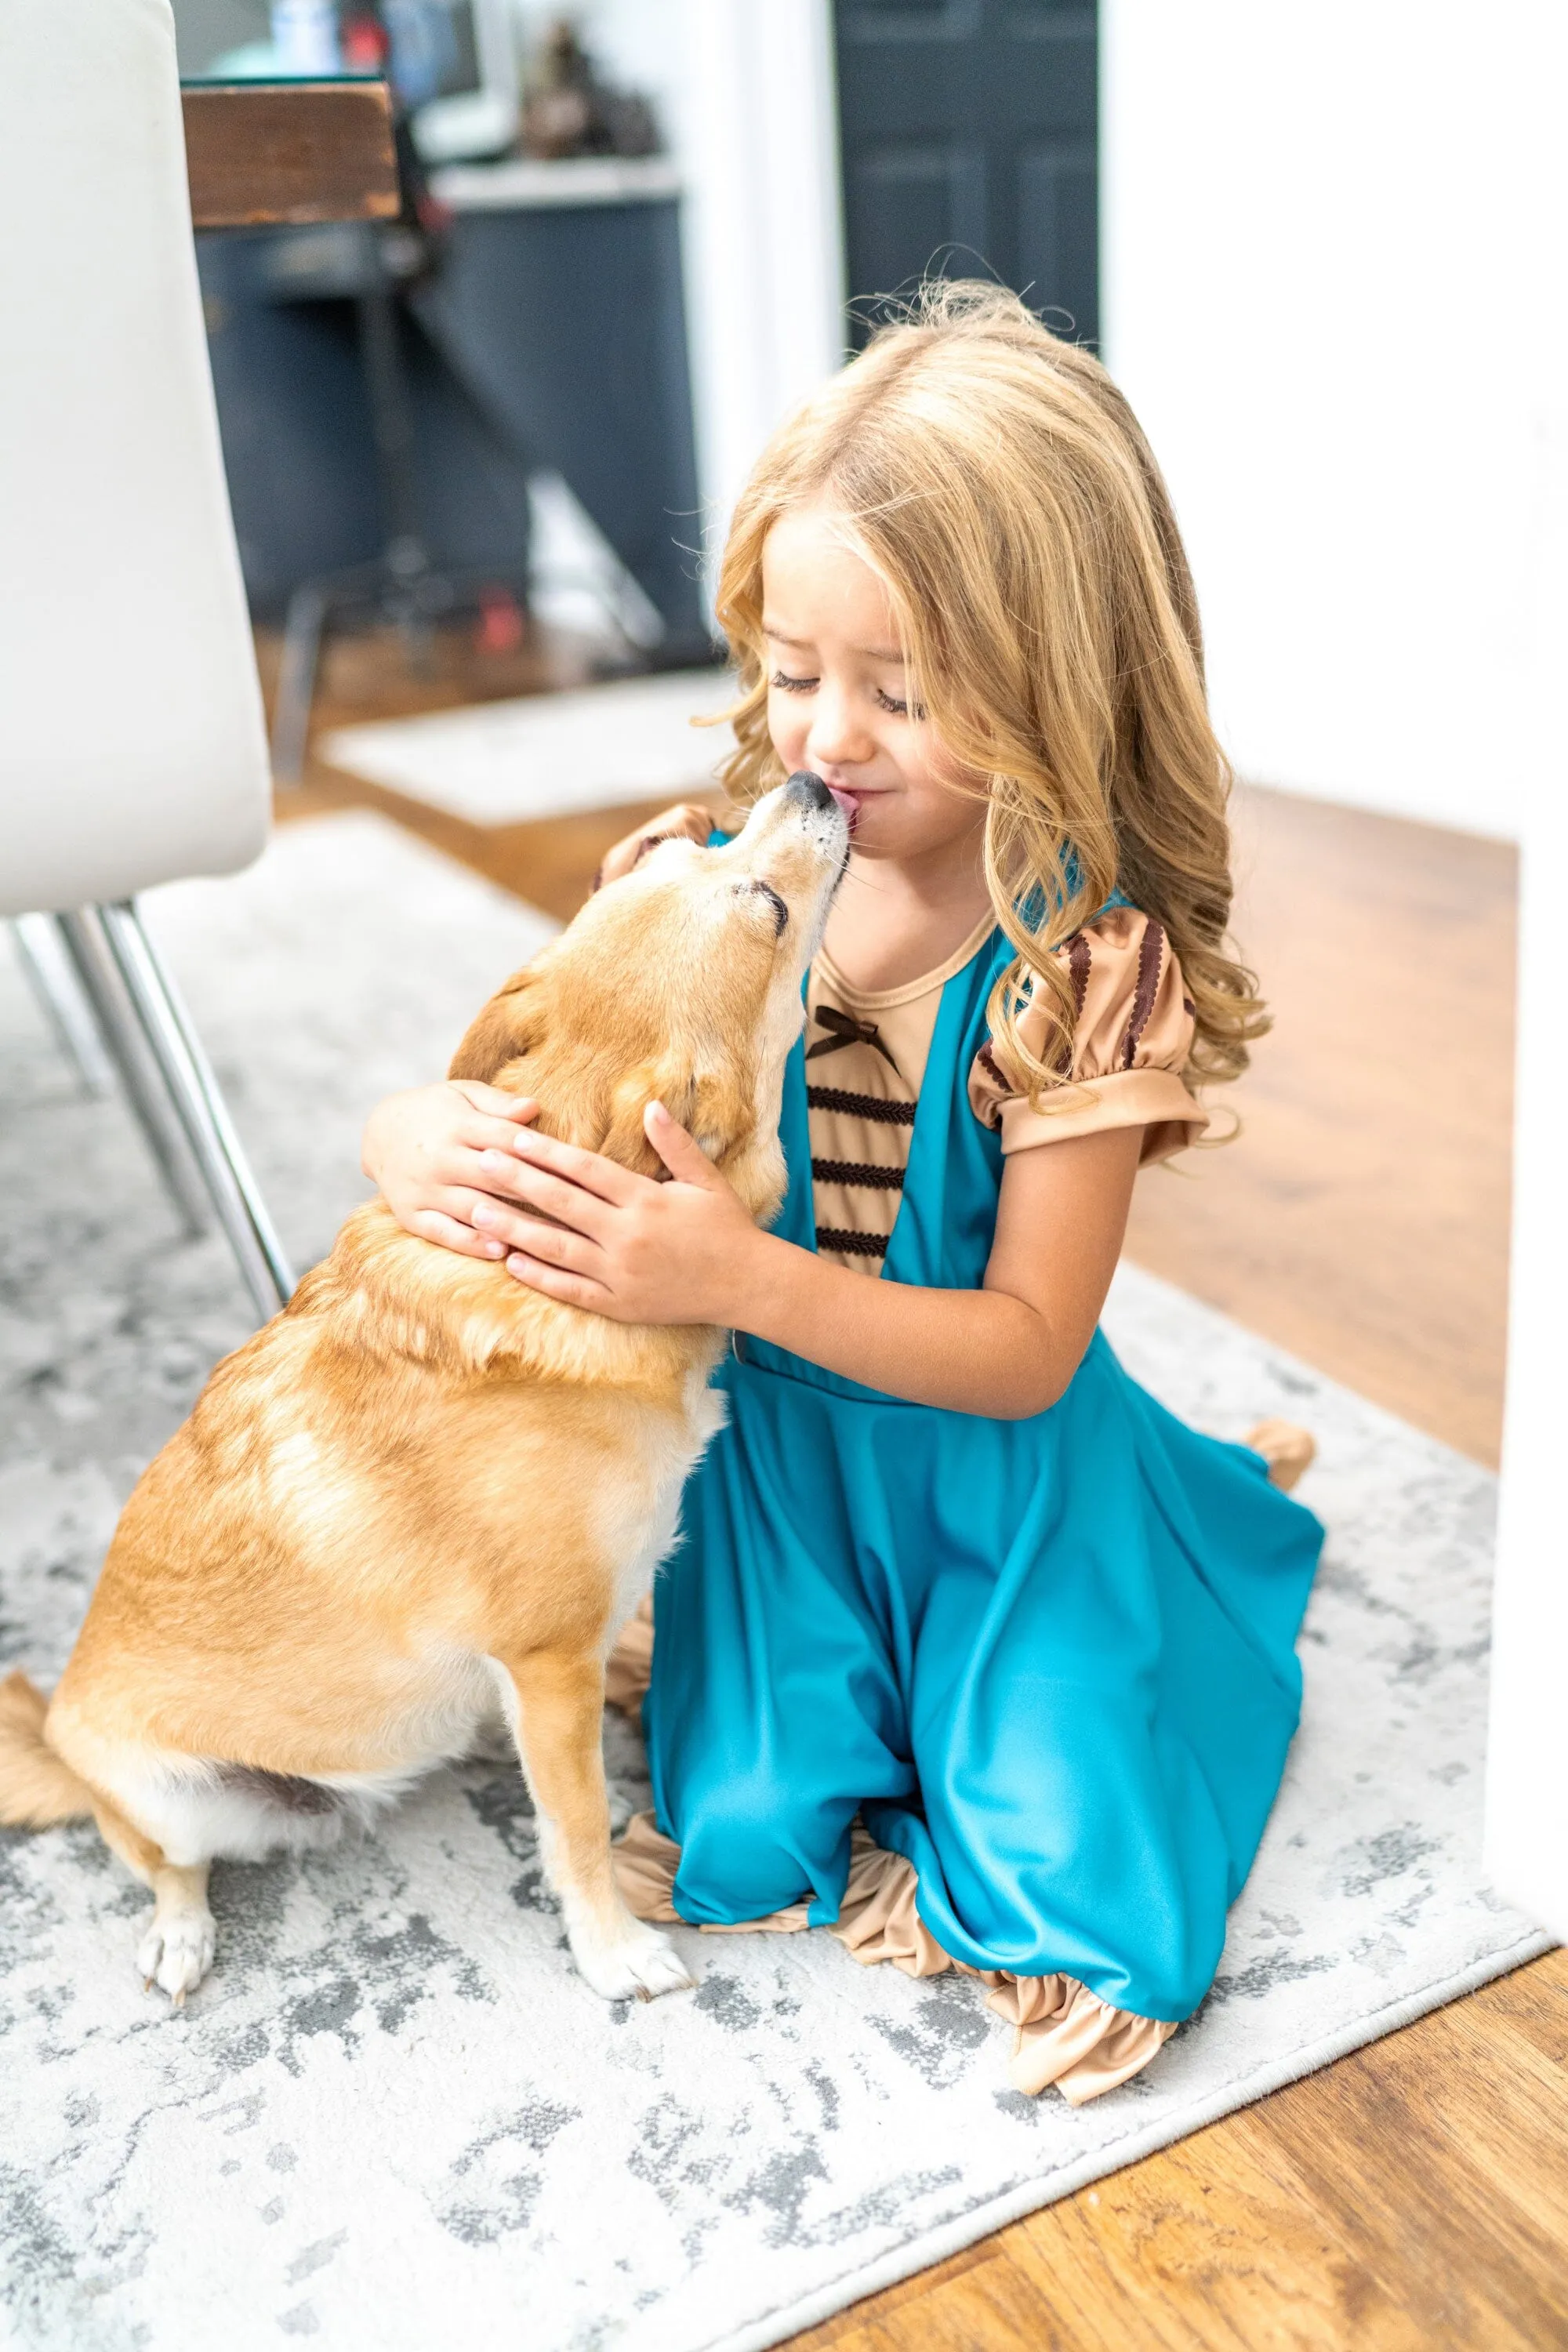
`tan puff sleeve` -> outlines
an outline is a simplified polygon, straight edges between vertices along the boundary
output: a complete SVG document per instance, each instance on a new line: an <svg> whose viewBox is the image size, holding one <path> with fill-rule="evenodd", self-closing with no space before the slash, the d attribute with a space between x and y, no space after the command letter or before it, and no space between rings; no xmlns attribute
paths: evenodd
<svg viewBox="0 0 1568 2352"><path fill-rule="evenodd" d="M1158 921L1132 908L1110 908L1055 951L1070 982L1076 1010L1070 1069L1071 1087L1044 1097L1051 1107L1037 1112L1005 1078L988 1044L975 1058L969 1079L970 1105L984 1124L1000 1132L1005 1154L1113 1128L1138 1126L1145 1129L1141 1165L1162 1160L1198 1139L1209 1119L1182 1077L1194 1039L1194 1017L1167 936ZM1043 1012L1026 1008L1018 1024L1020 1036L1037 1055L1043 1049L1046 1024Z"/></svg>
<svg viewBox="0 0 1568 2352"><path fill-rule="evenodd" d="M631 871L648 849L666 839L681 836L706 846L716 820L711 811L696 803L682 803L671 808L626 835L607 852L594 877L590 894Z"/></svg>

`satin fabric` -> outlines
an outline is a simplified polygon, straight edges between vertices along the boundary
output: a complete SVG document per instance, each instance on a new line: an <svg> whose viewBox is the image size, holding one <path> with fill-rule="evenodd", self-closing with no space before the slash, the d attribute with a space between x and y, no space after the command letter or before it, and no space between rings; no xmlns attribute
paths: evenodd
<svg viewBox="0 0 1568 2352"><path fill-rule="evenodd" d="M673 1905L691 1924L741 1924L808 1897L812 1924L834 1923L845 1893L856 1813L876 1841L915 1866L920 1918L946 1953L977 1969L1075 1977L1107 2003L1160 2021L1187 2017L1213 1981L1228 1908L1246 1878L1275 1794L1300 1704L1295 1640L1323 1536L1313 1515L1269 1486L1258 1456L1190 1431L1136 1385L1098 1332L1065 1396L1045 1414L1005 1423L909 1403L865 1388L767 1344L742 1339L720 1375L730 1419L687 1484L679 1542L656 1583L654 1674L644 1713L658 1828L682 1849ZM994 1228L1003 1156L966 1102L969 1065L986 1037L989 989L1015 952L998 931L944 988L914 1124L905 1188L882 1278L956 1288L980 1286ZM814 1247L805 1057L798 1044L786 1073L782 1126L790 1185L775 1230Z"/></svg>

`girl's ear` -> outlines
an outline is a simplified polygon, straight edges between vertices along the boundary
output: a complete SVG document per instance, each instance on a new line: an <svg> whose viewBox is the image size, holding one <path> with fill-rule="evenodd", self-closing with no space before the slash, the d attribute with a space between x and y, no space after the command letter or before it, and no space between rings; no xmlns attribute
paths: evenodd
<svg viewBox="0 0 1568 2352"><path fill-rule="evenodd" d="M496 1083L503 1069L536 1046L544 1034L543 1007L536 976L526 969L517 974L483 1008L463 1037L448 1068L448 1078Z"/></svg>

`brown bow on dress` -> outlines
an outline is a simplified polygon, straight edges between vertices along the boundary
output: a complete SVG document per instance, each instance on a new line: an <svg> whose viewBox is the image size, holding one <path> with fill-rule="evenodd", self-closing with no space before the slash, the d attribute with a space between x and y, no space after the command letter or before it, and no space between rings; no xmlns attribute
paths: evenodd
<svg viewBox="0 0 1568 2352"><path fill-rule="evenodd" d="M819 1038L806 1048L806 1060L835 1052L853 1044L865 1044L874 1048L897 1071L895 1057L881 1039L876 1024L858 1021L837 1007L824 1004L816 1011L815 1018L819 1026L829 1034Z"/></svg>

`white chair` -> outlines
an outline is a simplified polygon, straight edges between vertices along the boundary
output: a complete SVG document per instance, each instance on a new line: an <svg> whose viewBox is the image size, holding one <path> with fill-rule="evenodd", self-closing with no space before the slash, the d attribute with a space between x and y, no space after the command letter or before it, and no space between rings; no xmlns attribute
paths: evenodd
<svg viewBox="0 0 1568 2352"><path fill-rule="evenodd" d="M263 1318L287 1301L292 1280L197 1038L133 905L138 890L177 877L233 872L259 854L269 821L269 780L262 708L222 462L195 260L174 33L169 0L5 0L0 15L0 916L13 916L25 962L89 1086L103 1088L108 1051L187 1218L201 1211L187 1146Z"/></svg>

